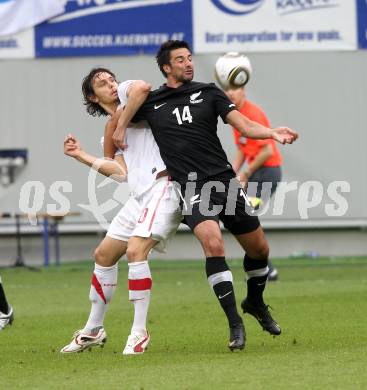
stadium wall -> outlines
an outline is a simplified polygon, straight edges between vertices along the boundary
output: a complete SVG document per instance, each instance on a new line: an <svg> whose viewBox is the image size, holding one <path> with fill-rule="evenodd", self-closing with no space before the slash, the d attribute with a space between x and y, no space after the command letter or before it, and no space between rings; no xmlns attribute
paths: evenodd
<svg viewBox="0 0 367 390"><path fill-rule="evenodd" d="M316 226L367 227L367 184L365 178L367 167L367 156L365 150L367 142L367 112L364 108L367 97L367 79L366 75L367 55L365 51L341 52L317 52L254 54L249 55L255 72L247 88L249 98L263 107L273 125L286 125L299 131L300 139L294 146L280 146L284 159L284 180L297 189L286 194L284 212L280 215L273 215L273 206L262 218L265 224L274 224L280 228ZM73 133L80 139L84 149L95 155L102 155L99 141L104 125L104 119L94 119L88 116L82 104L80 87L83 76L94 66L106 66L115 71L120 80L128 78L136 79L143 78L158 87L163 81L152 56L134 56L130 57L112 57L1 61L0 83L1 87L0 145L2 149L13 148L29 148L29 161L26 167L17 174L15 183L7 187L0 186L1 211L19 212L19 196L22 186L28 181L41 181L47 190L40 212L45 212L48 204L58 203L49 195L49 188L56 181L69 181L72 186L72 192L64 194L70 202L70 210L83 212L78 219L80 229L94 222L94 215L77 205L91 203L88 194L88 169L63 155L63 139L67 133ZM115 184L108 184L96 190L100 205L111 198L111 192L115 198L110 211L104 214L107 221L111 219L128 195L127 187L118 190ZM211 82L216 55L196 55L196 80ZM345 199L347 206L343 215L331 216L325 211L341 206L337 202L340 198L329 196L330 184L337 181L349 183L339 195ZM230 129L221 123L219 133L230 160L234 155L235 149ZM320 201L319 205L311 207L312 202ZM96 178L99 184L103 179ZM321 186L314 184L316 180ZM305 208L308 201L310 206Z"/></svg>

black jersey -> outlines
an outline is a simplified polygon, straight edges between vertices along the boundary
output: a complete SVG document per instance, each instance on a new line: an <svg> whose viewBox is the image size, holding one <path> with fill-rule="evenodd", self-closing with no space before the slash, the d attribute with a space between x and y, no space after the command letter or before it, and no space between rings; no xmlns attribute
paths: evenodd
<svg viewBox="0 0 367 390"><path fill-rule="evenodd" d="M224 122L228 113L235 109L235 105L228 99L224 93L213 84L190 82L176 88L170 88L165 85L151 93L146 101L135 116L134 121L144 119L148 121L160 150L161 155L172 178L180 182L191 180L204 180L210 177L228 176L233 177L234 173L220 142L217 133L217 119L220 115Z"/></svg>

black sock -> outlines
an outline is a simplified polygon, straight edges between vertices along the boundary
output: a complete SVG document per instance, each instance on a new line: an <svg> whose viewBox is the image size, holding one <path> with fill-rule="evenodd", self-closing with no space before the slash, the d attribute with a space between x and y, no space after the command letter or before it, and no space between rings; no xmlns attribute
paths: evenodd
<svg viewBox="0 0 367 390"><path fill-rule="evenodd" d="M251 258L247 255L245 255L243 263L244 269L247 274L248 279L247 280L247 298L248 302L256 306L260 305L264 305L263 296L263 292L265 288L267 280L268 274L268 259L260 260L256 260Z"/></svg>
<svg viewBox="0 0 367 390"><path fill-rule="evenodd" d="M1 282L0 284L0 312L4 313L2 314L7 314L9 310L8 302L7 302L5 294Z"/></svg>
<svg viewBox="0 0 367 390"><path fill-rule="evenodd" d="M238 314L232 280L232 276L224 257L208 257L206 260L206 273L209 282L220 303L220 304L226 315L230 326L243 322L239 314Z"/></svg>

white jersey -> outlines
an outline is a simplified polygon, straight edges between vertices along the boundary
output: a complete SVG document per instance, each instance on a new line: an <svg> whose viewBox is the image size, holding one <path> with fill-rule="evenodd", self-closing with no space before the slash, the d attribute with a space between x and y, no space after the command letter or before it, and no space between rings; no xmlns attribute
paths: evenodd
<svg viewBox="0 0 367 390"><path fill-rule="evenodd" d="M179 199L175 191L174 184L165 176L154 181L153 185L150 189L140 196L130 196L124 206L114 218L110 225L107 234L111 238L127 242L129 238L134 236L147 238L150 237L159 243L154 246L154 250L164 253L167 243L174 235L182 219L182 214L179 205Z"/></svg>
<svg viewBox="0 0 367 390"><path fill-rule="evenodd" d="M166 176L156 179L157 174L167 168L161 158L158 146L147 123L142 121L127 128L125 142L128 146L126 150L117 150L116 155L123 155L128 171L127 180L132 194L124 206L112 221L107 233L109 237L127 242L131 236L150 237L159 242L153 249L164 252L167 241L174 235L182 219L181 212L173 183ZM118 86L118 93L122 108L127 104L127 90L133 81L129 80L122 83Z"/></svg>
<svg viewBox="0 0 367 390"><path fill-rule="evenodd" d="M119 150L115 154L122 154L126 163L128 172L127 180L131 191L136 195L140 195L150 188L155 180L158 173L166 169L166 167L161 157L158 146L150 128L146 121L142 121L136 124L132 124L127 128L125 142L128 147L123 151ZM122 83L118 86L118 94L122 107L126 105L128 99L127 94L127 90L134 80L129 80Z"/></svg>

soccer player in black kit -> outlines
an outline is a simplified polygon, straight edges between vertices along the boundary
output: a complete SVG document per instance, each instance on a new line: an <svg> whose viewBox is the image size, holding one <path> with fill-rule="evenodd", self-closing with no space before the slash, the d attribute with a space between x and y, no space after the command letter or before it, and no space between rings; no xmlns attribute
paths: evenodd
<svg viewBox="0 0 367 390"><path fill-rule="evenodd" d="M3 287L1 277L0 275L0 331L4 329L7 325L11 325L14 319L14 315L12 306L8 303Z"/></svg>
<svg viewBox="0 0 367 390"><path fill-rule="evenodd" d="M217 120L218 116L241 132L247 137L259 139L271 138L281 143L292 143L298 136L296 132L284 127L270 129L251 121L238 112L235 106L220 89L213 84L193 82L194 68L191 51L186 41L167 41L160 48L156 57L158 65L168 82L160 88L152 92L141 107L132 100L121 114L113 138L116 146L123 147L124 130L135 113L134 121L145 119L150 125L164 161L173 180L179 184L185 221L202 245L206 258L206 272L209 283L227 317L230 330L229 349L244 349L246 339L243 321L237 310L233 284L232 274L225 260L224 246L219 221L231 232L245 251L243 264L247 277L247 295L241 304L242 312L252 314L264 329L273 335L278 335L282 332L279 326L269 313L268 307L263 300L263 293L267 280L269 247L257 216L251 215L251 207L244 192L239 183L217 136Z"/></svg>

